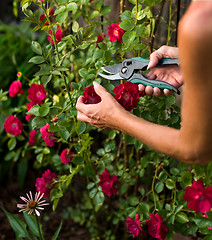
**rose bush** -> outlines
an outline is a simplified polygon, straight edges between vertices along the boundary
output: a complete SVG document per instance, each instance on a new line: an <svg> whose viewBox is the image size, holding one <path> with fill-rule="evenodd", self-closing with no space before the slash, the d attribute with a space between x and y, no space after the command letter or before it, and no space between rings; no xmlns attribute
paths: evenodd
<svg viewBox="0 0 212 240"><path fill-rule="evenodd" d="M54 212L65 191L72 191L78 202L70 204L64 211L64 217L71 217L74 221L89 228L92 239L127 239L131 237L141 239L173 239L175 233L180 233L194 238L211 239L212 216L211 209L212 163L205 166L191 166L154 151L137 140L116 130L101 130L81 122L77 121L75 104L78 97L83 94L85 104L96 104L102 100L94 91L92 84L94 80L102 84L126 110L131 111L136 115L150 121L176 128L180 128L180 109L175 104L175 96L155 98L139 93L137 85L128 82L115 86L111 82L98 77L98 71L103 66L119 63L128 56L136 56L149 57L154 41L158 17L153 14L153 8L164 1L156 0L130 0L131 8L127 9L122 9L119 17L112 19L108 17L112 7L105 4L103 0L84 0L78 1L70 0L44 1L30 0L21 0L22 10L26 16L25 21L33 22L33 31L37 31L38 35L43 34L45 41L31 41L31 47L35 55L29 57L29 64L34 64L34 74L28 78L27 73L23 71L18 77L20 82L13 88L12 94L5 98L14 79L1 91L1 99L11 108L4 113L2 128L9 151L5 156L5 161L25 163L24 159L28 155L32 156L34 170L45 169L43 174L35 180L35 189L51 199ZM12 103L11 98L17 101Z"/></svg>

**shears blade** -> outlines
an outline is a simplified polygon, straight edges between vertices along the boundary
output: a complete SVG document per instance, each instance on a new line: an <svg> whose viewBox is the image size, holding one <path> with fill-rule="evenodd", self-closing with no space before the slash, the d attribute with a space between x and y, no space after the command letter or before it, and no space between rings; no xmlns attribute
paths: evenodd
<svg viewBox="0 0 212 240"><path fill-rule="evenodd" d="M102 70L107 73L111 74L115 74L120 72L123 66L122 67L122 63L118 63L120 64L111 65L103 67L101 67Z"/></svg>
<svg viewBox="0 0 212 240"><path fill-rule="evenodd" d="M119 73L118 73L111 75L107 75L100 72L98 72L98 75L106 79L111 80L121 80L124 78L122 77L121 77Z"/></svg>

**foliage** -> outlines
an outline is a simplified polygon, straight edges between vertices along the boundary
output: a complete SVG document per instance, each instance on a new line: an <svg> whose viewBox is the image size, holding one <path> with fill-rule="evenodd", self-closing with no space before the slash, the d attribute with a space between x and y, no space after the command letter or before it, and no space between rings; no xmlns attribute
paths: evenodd
<svg viewBox="0 0 212 240"><path fill-rule="evenodd" d="M19 172L25 171L29 156L33 156L33 169L48 168L58 174L54 181L54 187L51 191L50 198L53 203L53 211L57 208L58 203L66 191L72 191L76 204L67 207L64 211L64 217L70 217L81 225L85 225L89 229L92 239L127 239L129 235L126 230L125 221L127 217L134 218L135 214L139 213L142 226L149 217L149 213L158 213L163 219L168 230L167 239L172 239L175 232L190 236L200 236L206 240L212 237L211 230L206 227L211 226L212 218L211 212L207 213L208 218L203 218L201 213L197 213L187 208L187 203L183 199L185 188L192 184L193 180L201 179L206 186L210 186L212 181L211 163L207 166L189 166L156 152L137 140L116 130L103 130L97 129L77 120L75 106L77 98L82 95L85 88L91 86L94 80L100 83L111 93L114 87L109 81L102 80L98 75L99 69L103 66L119 63L128 56L136 56L149 57L156 18L153 14L153 7L161 2L160 0L130 0L133 9L123 11L117 19L110 19L111 6L105 5L103 0L82 0L78 1L70 0L44 1L28 0L22 0L21 5L26 17L24 21L33 23L33 31L37 31L38 35L42 33L52 36L53 44L32 39L31 44L33 55L21 50L29 62L23 69L28 69L33 63L35 74L29 78L23 70L22 84L24 89L29 89L32 84L43 85L48 95L42 104L36 104L27 110L26 103L28 103L26 92L21 96L16 96L14 100L7 97L8 88L3 85L0 94L2 111L1 122L9 115L16 115L24 122L24 130L21 136L3 134L3 144L7 143L9 151L4 155L4 161L21 163ZM152 122L180 129L180 109L175 104L176 99L173 95L168 97L163 96L159 98L146 96L140 97L137 108L132 110L133 114ZM103 190L99 184L99 175L106 169L118 177L117 194L110 197L104 194ZM111 42L107 34L108 26L116 22L124 32L121 42ZM57 140L52 148L46 145L39 130L48 123L48 131L52 133ZM67 164L63 164L60 159L61 151L66 148L74 153L73 160ZM28 144L29 132L33 129L38 130L36 144L32 146ZM61 26L63 37L60 42L56 38L57 26ZM25 113L35 116L28 122L24 119ZM98 35L104 32L105 36L97 43ZM30 5L39 7L35 11L31 11ZM49 9L55 9L54 15L49 15ZM42 13L46 16L43 20L39 20Z"/></svg>

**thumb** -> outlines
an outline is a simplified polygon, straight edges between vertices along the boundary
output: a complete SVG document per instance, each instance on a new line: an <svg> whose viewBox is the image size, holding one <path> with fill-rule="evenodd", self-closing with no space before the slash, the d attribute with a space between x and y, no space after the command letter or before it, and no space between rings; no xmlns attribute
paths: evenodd
<svg viewBox="0 0 212 240"><path fill-rule="evenodd" d="M161 55L156 52L155 52L151 54L150 57L150 61L147 68L148 69L155 67L158 65L159 61L162 57Z"/></svg>
<svg viewBox="0 0 212 240"><path fill-rule="evenodd" d="M93 83L94 89L98 96L99 94L100 98L102 96L106 93L107 93L106 89L97 82L95 80Z"/></svg>

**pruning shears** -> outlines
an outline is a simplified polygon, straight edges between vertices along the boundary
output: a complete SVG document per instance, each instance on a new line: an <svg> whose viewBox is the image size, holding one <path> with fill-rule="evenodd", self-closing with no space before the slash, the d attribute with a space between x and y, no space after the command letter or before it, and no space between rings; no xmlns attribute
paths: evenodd
<svg viewBox="0 0 212 240"><path fill-rule="evenodd" d="M113 65L106 66L101 68L104 72L104 73L99 72L98 75L106 79L111 80L126 80L136 84L141 84L145 86L148 86L157 87L162 90L167 89L173 91L178 94L181 92L172 85L163 81L157 80L152 80L147 78L142 72L146 70L150 61L151 60L140 57L134 57L136 58L126 59L121 63ZM158 66L170 64L175 64L179 65L179 59L164 58L159 61Z"/></svg>

